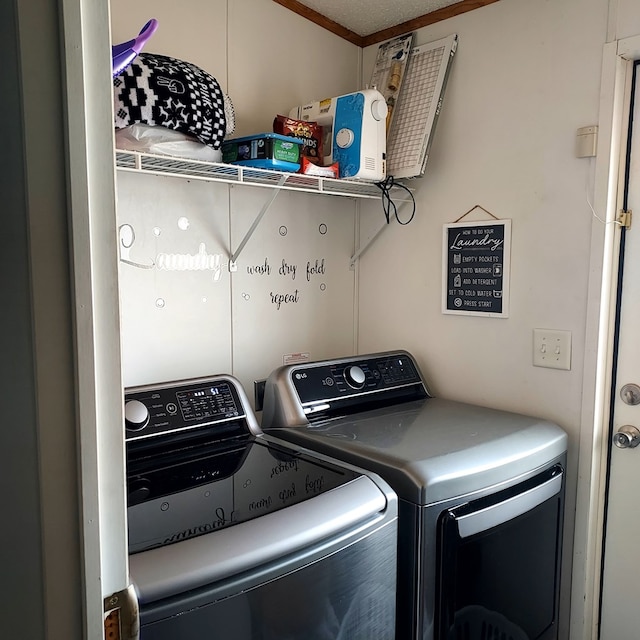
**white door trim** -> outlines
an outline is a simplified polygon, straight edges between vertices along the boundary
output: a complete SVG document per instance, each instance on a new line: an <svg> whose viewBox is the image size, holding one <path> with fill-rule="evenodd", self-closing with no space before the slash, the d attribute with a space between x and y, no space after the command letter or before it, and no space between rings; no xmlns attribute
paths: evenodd
<svg viewBox="0 0 640 640"><path fill-rule="evenodd" d="M61 0L67 99L68 189L70 203L75 321L78 428L79 432L81 511L83 541L85 638L103 637L103 599L128 587L128 560L126 514L123 397L120 348L114 146L110 43L109 4L92 0Z"/></svg>
<svg viewBox="0 0 640 640"><path fill-rule="evenodd" d="M633 60L640 58L640 35L604 45L600 95L599 137L594 190L594 209L600 219L593 217L585 357L582 416L580 436L572 584L570 640L596 640L598 633L598 625L607 453L612 367L612 353L620 229L616 222L621 194L620 184L627 137L630 81Z"/></svg>

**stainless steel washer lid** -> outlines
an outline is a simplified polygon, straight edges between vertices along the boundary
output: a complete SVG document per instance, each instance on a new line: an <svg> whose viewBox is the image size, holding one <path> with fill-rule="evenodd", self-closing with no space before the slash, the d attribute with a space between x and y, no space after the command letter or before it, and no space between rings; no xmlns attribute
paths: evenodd
<svg viewBox="0 0 640 640"><path fill-rule="evenodd" d="M429 398L380 408L309 425L278 429L272 432L283 438L375 471L387 481L402 499L421 505L431 504L509 481L546 464L564 454L567 448L567 435L558 425L533 417L435 398Z"/></svg>

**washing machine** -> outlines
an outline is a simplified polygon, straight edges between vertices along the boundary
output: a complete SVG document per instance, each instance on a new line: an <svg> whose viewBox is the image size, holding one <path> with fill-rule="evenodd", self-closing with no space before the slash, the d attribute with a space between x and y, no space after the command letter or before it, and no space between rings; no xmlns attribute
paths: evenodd
<svg viewBox="0 0 640 640"><path fill-rule="evenodd" d="M131 578L139 604L140 640L199 640L204 637L237 640L395 640L395 601L397 521L397 497L388 484L374 473L262 433L240 382L230 375L218 375L125 389L129 562Z"/></svg>
<svg viewBox="0 0 640 640"><path fill-rule="evenodd" d="M433 397L413 356L404 350L283 366L272 372L265 383L262 429L284 440L376 472L389 483L399 497L397 640L551 640L557 638L567 436L560 426L539 418Z"/></svg>

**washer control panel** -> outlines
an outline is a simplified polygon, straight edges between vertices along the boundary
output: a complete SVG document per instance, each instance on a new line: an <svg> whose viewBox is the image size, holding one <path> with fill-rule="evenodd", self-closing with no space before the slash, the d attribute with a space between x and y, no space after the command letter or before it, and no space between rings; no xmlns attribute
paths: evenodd
<svg viewBox="0 0 640 640"><path fill-rule="evenodd" d="M313 363L292 368L291 379L302 404L338 399L356 395L360 396L394 390L413 385L424 385L416 365L408 354L399 353L397 354L383 354L379 356L366 356L362 358L344 359L321 363Z"/></svg>
<svg viewBox="0 0 640 640"><path fill-rule="evenodd" d="M124 407L126 436L127 441L218 423L223 423L243 417L245 413L237 390L231 380L222 378L196 380L165 387L157 386L142 387L126 390Z"/></svg>

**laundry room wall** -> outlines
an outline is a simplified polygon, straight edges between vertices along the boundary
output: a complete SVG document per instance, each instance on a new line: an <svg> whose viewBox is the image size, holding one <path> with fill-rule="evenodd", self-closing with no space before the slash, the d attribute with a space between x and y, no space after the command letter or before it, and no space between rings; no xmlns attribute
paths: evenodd
<svg viewBox="0 0 640 640"><path fill-rule="evenodd" d="M403 346L416 354L435 394L481 404L546 416L574 432L579 426L592 215L588 200L593 200L594 158L575 158L576 129L597 123L602 50L606 38L607 0L511 0L496 3L418 31L415 42L420 45L457 32L459 41L424 177L411 182L417 202L415 220L407 226L391 225L361 258L359 347L362 351ZM455 221L477 204L498 218L512 220L510 304L507 319L441 313L443 225ZM534 328L569 330L572 334L572 356L570 372L532 366L532 333ZM492 218L477 208L464 222ZM365 51L364 68L371 65L377 46Z"/></svg>
<svg viewBox="0 0 640 640"><path fill-rule="evenodd" d="M353 199L281 191L242 250L233 273L228 262L273 194L271 189L117 171L117 211L121 237L120 284L124 383L128 386L224 372L236 374L252 398L254 380L261 379L287 359L332 357L355 351L356 271L349 267L354 248L357 203ZM233 102L236 118L235 137L271 131L274 116L302 103L359 89L361 50L269 0L189 0L180 4L166 0L145 0L134 3L111 0L112 42L128 41L153 16L160 24L144 50L189 61L213 75ZM192 268L185 267L191 255Z"/></svg>
<svg viewBox="0 0 640 640"><path fill-rule="evenodd" d="M610 39L621 39L634 36L640 34L640 7L635 0L610 0L611 12Z"/></svg>
<svg viewBox="0 0 640 640"><path fill-rule="evenodd" d="M359 349L363 352L403 347L416 355L434 395L543 417L559 423L570 435L561 638L567 634L578 446L582 416L585 351L595 349L595 344L585 344L588 316L598 311L589 305L590 252L594 215L591 209L596 159L575 157L577 128L598 124L602 51L607 36L608 2L604 0L504 0L417 31L415 43L420 45L457 32L459 41L424 177L411 182L417 202L415 220L405 228L393 223L361 258L359 300ZM497 218L511 220L512 229L509 309L506 319L442 313L443 225L455 222L477 204ZM561 370L532 366L532 345L534 328L566 330L572 335L571 370ZM463 222L492 219L486 212L476 208ZM363 69L373 64L377 45L365 50ZM363 220L363 235L371 234Z"/></svg>

